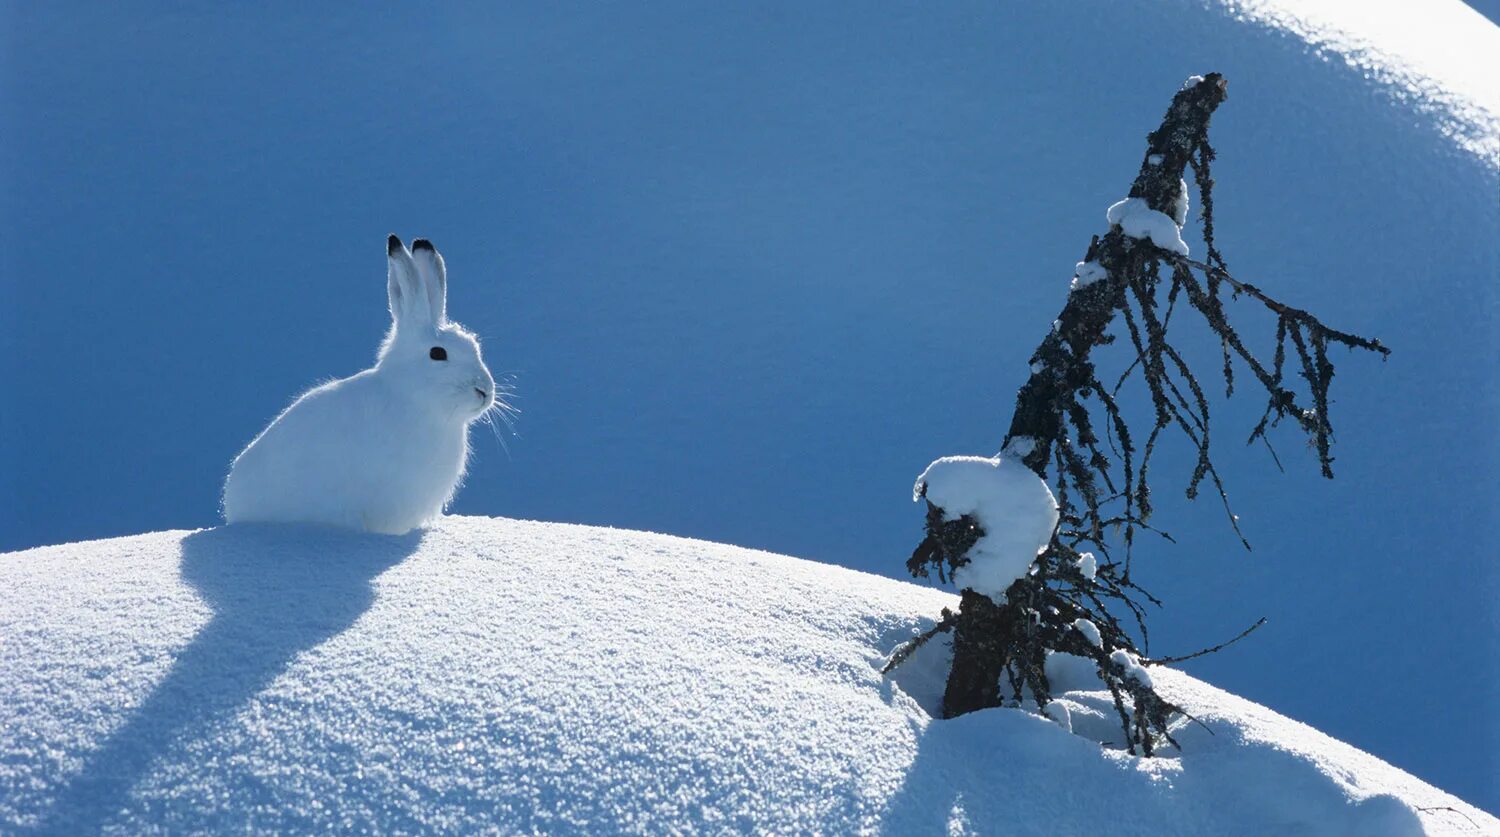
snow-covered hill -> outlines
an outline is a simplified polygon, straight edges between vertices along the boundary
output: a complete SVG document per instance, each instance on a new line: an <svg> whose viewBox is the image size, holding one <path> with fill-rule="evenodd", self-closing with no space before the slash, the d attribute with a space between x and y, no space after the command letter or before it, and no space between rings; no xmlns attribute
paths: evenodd
<svg viewBox="0 0 1500 837"><path fill-rule="evenodd" d="M1159 684L1207 725L1181 727L1181 757L1140 760L1098 745L1116 731L1105 696L1087 691L1089 675L1059 665L1067 724L1009 708L938 722L927 713L942 660L918 658L892 683L877 672L884 653L954 600L946 593L795 558L649 533L452 516L430 531L392 539L293 527L238 527L154 534L0 554L0 833L209 830L515 832L855 831L1073 834L1500 833L1499 821L1399 770L1299 723L1181 674L1159 671Z"/></svg>
<svg viewBox="0 0 1500 837"><path fill-rule="evenodd" d="M1152 653L1188 652L1269 619L1251 643L1185 665L1189 672L1292 715L1500 812L1500 610L1500 433L1500 267L1500 30L1456 0L1082 0L1066 3L765 3L415 4L377 0L354 13L341 4L7 3L0 40L0 223L13 246L0 247L0 550L152 530L214 525L228 462L297 391L367 367L386 326L384 236L393 230L435 238L454 270L453 312L482 338L493 372L515 381L523 414L507 453L484 433L454 510L662 531L773 550L899 578L923 531L911 481L938 455L995 453L1034 349L1062 305L1075 264L1129 185L1171 95L1191 73L1223 72L1231 95L1214 117L1217 239L1237 277L1394 350L1387 362L1335 353L1336 481L1323 480L1294 428L1274 437L1284 474L1263 447L1241 445L1262 410L1245 369L1235 398L1220 400L1218 341L1184 321L1184 347L1214 402L1216 459L1255 553L1245 554L1216 504L1183 501L1193 451L1171 438L1161 445L1156 521L1179 541L1145 545L1137 579L1167 604L1152 624ZM1240 305L1249 348L1268 354L1275 327ZM1100 363L1128 363L1121 342Z"/></svg>

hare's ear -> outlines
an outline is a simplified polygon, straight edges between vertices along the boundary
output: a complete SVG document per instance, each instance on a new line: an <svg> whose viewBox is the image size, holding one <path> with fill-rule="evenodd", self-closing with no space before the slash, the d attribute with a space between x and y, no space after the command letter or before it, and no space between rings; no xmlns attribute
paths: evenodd
<svg viewBox="0 0 1500 837"><path fill-rule="evenodd" d="M418 238L413 241L411 251L433 320L436 324L441 325L446 321L446 269L444 260L428 239Z"/></svg>
<svg viewBox="0 0 1500 837"><path fill-rule="evenodd" d="M405 324L421 324L429 319L429 304L411 254L398 237L393 234L388 237L387 247L388 259L388 295L390 310L394 321L398 327Z"/></svg>

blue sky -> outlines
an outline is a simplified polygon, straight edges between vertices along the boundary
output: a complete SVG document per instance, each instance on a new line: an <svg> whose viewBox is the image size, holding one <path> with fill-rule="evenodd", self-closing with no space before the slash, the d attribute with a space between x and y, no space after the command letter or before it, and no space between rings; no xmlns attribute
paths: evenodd
<svg viewBox="0 0 1500 837"><path fill-rule="evenodd" d="M1215 504L1176 501L1191 464L1179 444L1158 460L1159 521L1179 538L1143 556L1144 581L1167 602L1152 638L1158 653L1189 652L1269 616L1257 636L1188 670L1371 751L1493 811L1500 733L1484 708L1500 703L1495 644L1500 395L1494 370L1500 253L1496 170L1453 148L1427 118L1290 37L1233 23L1197 3L1077 5L1074 13L981 4L862 13L843 5L605 7L570 15L536 6L373 7L356 17L296 5L229 8L5 5L0 33L1 219L0 549L217 523L217 493L230 458L301 389L369 365L386 324L383 247L386 233L433 238L449 262L451 315L482 336L492 370L512 376L523 412L506 454L485 432L456 511L638 528L753 546L899 577L922 528L910 482L933 457L996 449L1030 353L1063 301L1072 266L1132 178L1148 132L1185 76L1216 69L1230 77L1231 97L1215 120L1220 241L1238 274L1341 327L1380 337L1396 350L1390 361L1336 354L1337 480L1326 483L1294 434L1277 437L1287 474L1239 443L1260 413L1254 398L1216 402L1221 464L1255 552L1239 550ZM1216 367L1211 345L1186 331L1207 376Z"/></svg>
<svg viewBox="0 0 1500 837"><path fill-rule="evenodd" d="M1482 14L1491 21L1500 23L1500 0L1466 0L1467 4Z"/></svg>

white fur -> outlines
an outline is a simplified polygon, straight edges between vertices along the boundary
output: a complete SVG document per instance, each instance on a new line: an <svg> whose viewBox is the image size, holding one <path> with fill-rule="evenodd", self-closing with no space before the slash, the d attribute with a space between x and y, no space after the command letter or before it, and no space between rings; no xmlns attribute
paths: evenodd
<svg viewBox="0 0 1500 837"><path fill-rule="evenodd" d="M256 521L313 522L387 534L402 534L439 516L460 485L467 465L469 425L495 403L495 385L473 336L446 318L446 269L439 253L419 240L410 252L393 235L388 245L388 296L393 322L374 367L350 377L321 385L300 396L250 443L234 461L224 487L223 510L228 523ZM435 345L447 351L448 360L432 360L429 354Z"/></svg>

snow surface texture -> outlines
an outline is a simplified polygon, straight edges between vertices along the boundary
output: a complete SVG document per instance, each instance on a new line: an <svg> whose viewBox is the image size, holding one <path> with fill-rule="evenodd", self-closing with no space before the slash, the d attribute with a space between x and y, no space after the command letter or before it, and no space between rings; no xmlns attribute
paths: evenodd
<svg viewBox="0 0 1500 837"><path fill-rule="evenodd" d="M1182 757L1141 760L1096 744L1119 736L1118 720L1085 661L1054 657L1048 669L1061 694L1046 716L1003 708L938 723L929 715L948 663L945 643L933 640L890 680L877 673L886 652L955 600L951 594L812 562L681 538L569 525L448 517L431 530L392 538L293 526L248 525L47 547L0 557L0 833L138 833L225 830L435 832L825 832L1075 834L1331 834L1500 833L1499 821L1375 758L1287 718L1174 671L1153 671L1159 687L1208 726L1181 726Z"/></svg>
<svg viewBox="0 0 1500 837"><path fill-rule="evenodd" d="M973 515L985 532L968 551L968 563L954 571L953 580L959 589L970 589L999 601L1008 587L1027 572L1037 555L1048 545L1059 518L1056 502L1045 482L1017 459L1001 457L953 456L933 461L917 480L913 500L924 497L944 510L946 519L955 520L965 515Z"/></svg>

